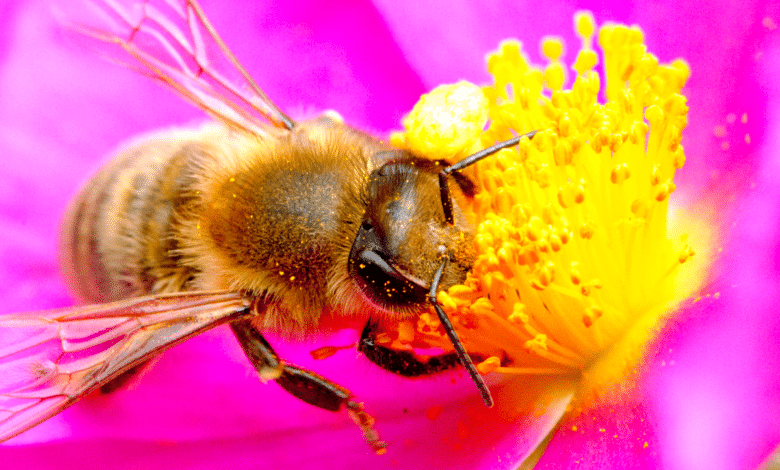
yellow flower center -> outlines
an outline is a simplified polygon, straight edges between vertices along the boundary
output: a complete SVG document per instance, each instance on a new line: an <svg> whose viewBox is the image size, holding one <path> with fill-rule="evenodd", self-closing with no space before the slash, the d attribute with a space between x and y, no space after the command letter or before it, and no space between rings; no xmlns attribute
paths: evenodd
<svg viewBox="0 0 780 470"><path fill-rule="evenodd" d="M669 196L675 191L674 174L686 162L680 136L687 123L686 99L680 92L690 73L681 59L665 65L646 50L640 29L608 24L599 29L598 39L604 63L604 81L594 69L600 57L591 44L596 27L590 14L577 14L574 25L583 43L572 67L577 74L571 89L565 89L566 71L561 62L564 47L560 40L546 38L541 49L549 61L547 67L532 66L516 41L506 41L486 59L495 83L481 89L487 100L489 128L483 133L484 113L478 108L463 116L441 111L444 106L458 107L447 96L463 96L474 91L456 93L451 87L433 91L405 121L406 133L393 136L393 143L421 152L437 143L450 155L461 155L536 129L536 136L481 162L472 172L483 189L475 198L477 260L467 281L439 296L470 354L487 359L478 366L483 373L578 376L582 378L581 398L592 398L631 374L662 319L701 286L710 248L706 231L690 238L677 232L692 226L679 219L670 224ZM385 339L399 348L412 343L450 349L435 314L425 313ZM466 134L473 137L453 151L450 136ZM447 131L438 131L432 123L445 113Z"/></svg>

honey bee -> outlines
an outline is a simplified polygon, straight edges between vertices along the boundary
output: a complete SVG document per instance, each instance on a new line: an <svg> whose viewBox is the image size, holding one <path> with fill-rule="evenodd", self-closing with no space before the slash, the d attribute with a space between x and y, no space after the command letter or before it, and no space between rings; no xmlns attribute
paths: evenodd
<svg viewBox="0 0 780 470"><path fill-rule="evenodd" d="M273 380L302 401L330 411L347 410L374 451L381 454L386 447L373 427L374 421L347 389L280 359L261 333L268 330L299 338L317 331L327 319L359 319L365 324L358 349L380 367L407 376L424 375L460 365L467 370L487 406L492 406L492 396L437 299L437 292L463 281L474 261L473 224L464 209L475 192L474 182L458 171L534 133L504 141L454 164L431 160L397 148L347 125L334 112L296 123L263 93L220 38L195 0L101 1L101 22L73 23L74 29L117 50L130 66L167 85L215 119L195 129L169 131L147 136L125 147L87 183L68 210L62 228L62 266L72 290L89 305L48 311L0 316L0 441L6 440L55 415L94 389L113 390L149 359L176 344L217 325L228 323L262 380ZM431 306L437 313L456 352L426 359L378 345L374 340L382 318L408 319Z"/></svg>

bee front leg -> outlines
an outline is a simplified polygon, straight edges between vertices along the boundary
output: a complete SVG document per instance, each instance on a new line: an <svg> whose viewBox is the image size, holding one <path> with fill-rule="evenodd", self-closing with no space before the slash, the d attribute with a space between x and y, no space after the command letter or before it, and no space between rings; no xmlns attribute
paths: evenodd
<svg viewBox="0 0 780 470"><path fill-rule="evenodd" d="M421 357L417 355L412 351L393 349L376 343L376 324L368 322L363 331L357 348L368 359L380 367L393 373L408 377L415 377L434 374L458 367L461 363L456 353L445 353L440 355ZM482 360L479 356L471 355L477 360Z"/></svg>
<svg viewBox="0 0 780 470"><path fill-rule="evenodd" d="M363 410L363 404L355 401L350 391L311 371L281 361L271 346L248 318L231 323L231 327L245 352L263 380L273 379L289 393L305 402L329 411L337 412L345 408L352 419L361 429L365 438L375 453L382 454L386 451L386 444L379 440L378 434L373 428L375 420Z"/></svg>

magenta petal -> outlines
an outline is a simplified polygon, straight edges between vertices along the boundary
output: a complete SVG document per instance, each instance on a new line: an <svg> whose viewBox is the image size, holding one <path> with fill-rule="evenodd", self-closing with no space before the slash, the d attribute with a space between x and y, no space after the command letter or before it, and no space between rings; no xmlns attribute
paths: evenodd
<svg viewBox="0 0 780 470"><path fill-rule="evenodd" d="M669 468L708 468L712 469L755 468L780 442L780 423L777 418L780 407L780 380L777 373L780 367L780 320L777 315L777 297L780 292L780 277L778 273L778 248L780 244L780 171L776 150L779 140L777 117L780 107L775 97L767 123L769 129L775 129L762 152L766 155L754 179L755 185L738 204L739 210L734 219L736 225L718 268L721 275L712 289L720 292L720 299L704 301L687 315L689 320L663 342L672 352L659 354L667 362L674 360L673 367L659 368L648 378L648 393L662 420L670 431L661 437L661 444L666 451L664 456ZM780 96L776 86L774 96Z"/></svg>
<svg viewBox="0 0 780 470"><path fill-rule="evenodd" d="M487 411L461 373L422 381L401 381L353 356L337 363L300 361L349 386L358 396L371 395L366 405L377 417L377 428L390 446L385 456L372 455L353 424L344 415L327 413L299 403L279 390L276 385L261 385L245 371L246 365L235 356L242 354L227 336L215 331L167 352L135 388L113 396L89 398L62 414L62 423L46 423L30 433L48 427L56 429L65 423L75 435L48 443L5 447L4 455L13 461L35 462L46 468L71 467L78 462L81 468L132 468L142 462L147 466L163 466L168 461L179 460L178 468L207 468L217 462L235 468L436 468L446 455L447 469L510 468L521 449L530 452L565 411L571 391L557 398L558 383L552 388L529 386L524 393L539 393L546 408L535 408L519 422L518 412L510 406ZM503 390L517 396L517 383L493 388L500 399ZM211 359L196 350L209 351L197 342L210 342ZM521 421L530 434L512 432ZM432 403L442 406L437 417L429 411ZM94 455L101 461L80 463L84 457ZM370 392L371 387L384 387L383 393ZM349 367L340 373L333 367ZM111 446L112 452L105 452L105 446ZM458 376L457 384L449 380Z"/></svg>
<svg viewBox="0 0 780 470"><path fill-rule="evenodd" d="M538 5L508 1L478 2L452 2L437 0L422 3L411 0L374 0L377 6L410 64L420 75L427 90L444 83L452 83L464 79L480 84L490 80L483 59L487 53L496 49L501 40L515 38L523 42L523 48L534 60L539 61L539 42L545 36L555 35L564 38L570 51L578 45L572 30L572 17L574 12L587 6L578 7L564 2L547 2L542 9ZM569 59L573 58L573 53L569 52Z"/></svg>
<svg viewBox="0 0 780 470"><path fill-rule="evenodd" d="M769 2L687 4L683 2L594 4L440 3L341 2L320 6L314 2L236 3L205 1L203 6L230 45L270 95L295 116L334 107L358 125L383 130L393 128L422 92L440 83L462 79L487 80L481 57L505 37L520 37L532 57L538 57L538 39L549 33L566 37L572 59L571 15L578 9L591 9L599 22L611 20L640 24L650 47L663 61L685 56L694 71L689 86L690 124L685 137L688 159L677 193L692 201L705 186L736 188L735 216L721 224L732 233L713 279L721 297L694 305L658 340L642 383L645 401L593 412L558 430L540 464L542 468L593 466L619 468L752 468L779 442L778 325L774 311L777 290L777 136L778 96L778 34L762 22L766 17L780 23L777 7ZM351 468L508 468L528 448L520 433L529 429L485 411L462 373L415 382L392 377L348 351L316 363L306 356L317 345L288 345L278 341L280 354L350 387L378 419L377 427L392 446L386 457L371 456L354 425L341 415L325 413L292 399L273 384L263 385L253 376L229 332L224 327L168 351L135 387L107 397L91 397L3 447L4 466L32 468L215 468ZM66 45L52 27L44 0L9 0L0 6L0 284L5 312L62 306L71 302L56 267L58 220L72 193L113 147L139 132L202 120L201 115L166 90ZM550 426L558 409L551 405L541 421ZM435 421L425 415L435 403L443 407ZM524 384L505 383L508 395L524 389ZM713 137L715 125L725 125L727 137ZM701 191L725 202L731 195ZM347 344L351 339L338 337L327 344Z"/></svg>

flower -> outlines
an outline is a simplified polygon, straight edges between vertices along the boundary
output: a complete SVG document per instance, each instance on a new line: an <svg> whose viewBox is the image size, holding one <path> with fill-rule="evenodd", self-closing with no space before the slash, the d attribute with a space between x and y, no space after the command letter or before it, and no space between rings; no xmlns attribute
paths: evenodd
<svg viewBox="0 0 780 470"><path fill-rule="evenodd" d="M642 393L626 401L585 412L554 434L539 465L543 468L578 466L697 468L752 468L780 441L780 430L772 412L779 404L776 378L778 322L772 314L777 283L774 248L778 234L773 215L778 203L774 154L777 100L777 12L760 3L690 5L669 2L594 9L597 19L640 23L652 48L665 61L684 56L693 72L686 88L691 112L683 140L688 160L676 180L680 208L703 202L716 207L723 251L713 267L703 300L684 306L653 344L638 380ZM279 353L352 389L376 416L380 433L400 450L378 457L371 455L354 427L342 417L299 404L272 385L259 385L227 331L215 330L168 351L134 388L104 397L91 397L2 448L6 461L34 467L122 467L175 465L184 468L285 466L330 468L401 467L495 468L513 463L486 442L513 443L516 429L486 413L463 374L413 381L392 377L344 350L326 361L307 360L308 351L318 346L273 342ZM63 43L47 15L47 1L14 0L0 7L4 23L0 40L0 266L5 312L49 308L71 303L55 266L58 218L78 185L120 141L145 130L191 122L201 116L167 91ZM382 2L326 6L294 4L239 5L202 1L205 10L259 83L287 110L338 108L351 123L383 131L395 128L423 91L463 78L478 84L487 81L481 57L505 38L515 36L532 46L545 34L568 35L575 6L564 4L519 10L516 3L447 5L445 14L436 4L407 6ZM454 447L459 432L467 444Z"/></svg>
<svg viewBox="0 0 780 470"><path fill-rule="evenodd" d="M501 151L471 169L483 189L475 196L476 260L467 281L440 294L440 300L472 354L486 358L478 366L482 372L524 376L531 382L540 376L581 377L578 401L588 401L626 381L661 321L701 288L712 257L713 238L707 219L692 223L679 215L668 220L675 173L686 163L681 140L689 110L681 91L691 72L682 60L663 65L646 49L640 29L606 24L597 33L606 71L603 81L593 69L600 59L592 47L595 25L591 14L578 13L574 19L583 44L575 61L576 78L570 89L564 89L564 70L559 60L563 46L557 39L545 39L542 49L550 63L545 67L531 66L517 41L505 41L487 60L494 82L482 90L466 82L437 88L423 97L404 121L406 132L392 136L395 142L426 156L428 147L447 149L450 156L469 154L533 129L534 134ZM434 315L422 314L413 335L404 334L404 321L397 334L389 334L382 340L397 347L412 343L448 349L448 340ZM668 236L686 226L695 233ZM689 217L708 217L701 209ZM607 103L598 102L604 86ZM483 132L490 108L490 127Z"/></svg>

